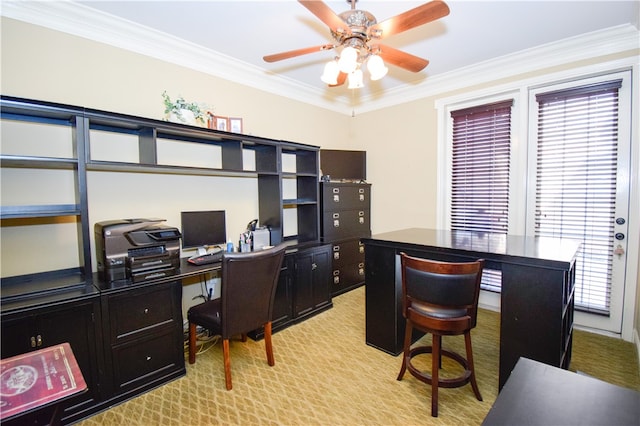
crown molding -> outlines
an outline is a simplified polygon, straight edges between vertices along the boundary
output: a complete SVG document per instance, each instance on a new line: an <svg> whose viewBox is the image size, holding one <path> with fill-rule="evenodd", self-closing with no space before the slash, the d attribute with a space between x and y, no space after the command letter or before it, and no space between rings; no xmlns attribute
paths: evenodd
<svg viewBox="0 0 640 426"><path fill-rule="evenodd" d="M385 93L384 98L369 102L369 99L363 99L363 107L358 108L361 113L409 102L436 95L488 83L506 78L592 58L640 49L640 32L631 23L584 34L550 43L478 63L449 72L430 77L416 87L403 86Z"/></svg>
<svg viewBox="0 0 640 426"><path fill-rule="evenodd" d="M267 71L263 69L156 30L104 13L69 0L36 2L26 1L3 1L0 13L4 16L88 39L182 66L263 91L351 116L354 107L347 101L327 98L325 91ZM528 49L438 75L431 76L417 85L408 84L395 89L369 95L363 98L357 108L359 114L401 104L446 92L498 80L503 78L582 60L640 48L640 33L631 23L577 36Z"/></svg>

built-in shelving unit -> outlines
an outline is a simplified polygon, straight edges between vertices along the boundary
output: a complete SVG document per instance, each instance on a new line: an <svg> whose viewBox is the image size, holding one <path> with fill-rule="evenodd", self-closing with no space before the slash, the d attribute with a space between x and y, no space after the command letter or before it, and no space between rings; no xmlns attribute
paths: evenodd
<svg viewBox="0 0 640 426"><path fill-rule="evenodd" d="M288 241L293 250L284 266L277 306L279 326L284 327L330 307L328 264L329 248L319 243L318 147L298 143L238 134L85 108L2 96L0 100L2 143L0 158L3 197L0 208L3 236L3 277L1 281L2 358L64 342L70 342L90 391L65 402L62 423L72 423L185 374L182 339L181 274L170 280L112 287L93 273L90 239L94 226L89 221L89 201L110 196L117 203L118 187L110 194L90 193L86 180L91 172L125 173L214 176L256 180L260 224L270 227L272 245ZM64 252L63 260L50 261L42 248ZM6 264L23 268L20 273L7 273Z"/></svg>
<svg viewBox="0 0 640 426"><path fill-rule="evenodd" d="M319 241L318 147L298 143L238 134L85 108L2 96L1 109L3 127L8 124L36 126L33 138L43 137L41 141L29 141L27 152L1 152L0 161L3 169L24 169L36 174L44 170L64 170L73 175L73 187L72 202L56 202L37 204L3 204L0 211L1 218L19 221L19 225L27 226L32 218L73 216L78 224L78 263L70 269L77 269L90 284L92 271L90 242L91 226L88 221L87 171L94 171L219 176L258 179L259 203L259 223L271 227L271 243L276 244L285 240L294 240L300 243ZM182 162L171 155L172 150L195 153L192 157L201 159L201 164ZM23 137L19 131L11 132L9 128L3 135L3 146L18 146L23 145L7 139ZM47 149L49 134L63 134L55 144L62 155L50 153Z"/></svg>

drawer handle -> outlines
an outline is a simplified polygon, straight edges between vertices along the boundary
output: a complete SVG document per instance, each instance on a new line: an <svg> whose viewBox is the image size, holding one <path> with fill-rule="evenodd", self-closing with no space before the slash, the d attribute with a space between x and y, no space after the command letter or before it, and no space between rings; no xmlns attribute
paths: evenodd
<svg viewBox="0 0 640 426"><path fill-rule="evenodd" d="M149 361L153 358L151 356L147 356L146 359L146 361Z"/></svg>
<svg viewBox="0 0 640 426"><path fill-rule="evenodd" d="M147 308L144 309L144 314L148 314L149 313L149 309Z"/></svg>

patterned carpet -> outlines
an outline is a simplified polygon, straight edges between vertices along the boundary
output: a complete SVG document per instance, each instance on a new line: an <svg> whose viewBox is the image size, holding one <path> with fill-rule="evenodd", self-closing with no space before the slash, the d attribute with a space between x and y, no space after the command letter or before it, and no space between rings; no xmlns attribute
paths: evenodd
<svg viewBox="0 0 640 426"><path fill-rule="evenodd" d="M442 389L439 394L439 418L430 417L430 389L407 373L402 381L395 380L401 364L400 359L365 345L364 287L334 298L334 308L306 321L275 334L273 339L276 362L274 368L267 365L263 341L232 342L231 353L233 391L225 390L221 344L217 345L199 355L194 365L187 364L186 376L81 422L82 426L107 425L413 425L421 424L442 425L479 425L497 397L499 314L480 309L477 328L472 332L478 382L484 401L477 401L469 385L454 389ZM616 384L640 390L638 366L634 344L576 330L571 368ZM457 337L446 337L443 344L447 348L464 351L464 340ZM452 366L444 363L444 371Z"/></svg>

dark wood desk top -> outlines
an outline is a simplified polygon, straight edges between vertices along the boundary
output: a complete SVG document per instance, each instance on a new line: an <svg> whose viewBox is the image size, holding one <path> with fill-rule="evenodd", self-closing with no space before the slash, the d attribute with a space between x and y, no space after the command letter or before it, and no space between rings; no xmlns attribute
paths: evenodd
<svg viewBox="0 0 640 426"><path fill-rule="evenodd" d="M614 425L619 426L640 424L640 393L633 390L613 385L606 382L551 366L525 358L520 358L493 406L484 420L483 425Z"/></svg>
<svg viewBox="0 0 640 426"><path fill-rule="evenodd" d="M414 248L422 250L428 248L437 251L463 253L475 258L480 258L507 263L522 263L532 265L541 265L550 268L568 269L571 263L575 261L577 251L580 247L580 241L567 239L508 235L482 232L439 230L420 228L410 228L385 233L375 234L368 238L362 238L362 242L366 244L387 245L409 249Z"/></svg>
<svg viewBox="0 0 640 426"><path fill-rule="evenodd" d="M0 419L5 420L16 417L59 402L87 390L87 386L69 344L64 343L59 345L49 347L4 359L0 361Z"/></svg>

